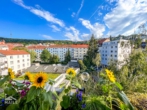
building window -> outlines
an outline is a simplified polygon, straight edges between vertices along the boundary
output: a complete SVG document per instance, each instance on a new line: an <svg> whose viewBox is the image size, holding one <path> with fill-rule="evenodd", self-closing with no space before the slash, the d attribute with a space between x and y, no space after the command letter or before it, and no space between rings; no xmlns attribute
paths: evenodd
<svg viewBox="0 0 147 110"><path fill-rule="evenodd" d="M18 70L20 67L20 65L18 65Z"/></svg>
<svg viewBox="0 0 147 110"><path fill-rule="evenodd" d="M18 64L20 61L21 60L17 60Z"/></svg>
<svg viewBox="0 0 147 110"><path fill-rule="evenodd" d="M23 67L25 67L25 64L23 64Z"/></svg>
<svg viewBox="0 0 147 110"><path fill-rule="evenodd" d="M113 46L110 47L113 48Z"/></svg>
<svg viewBox="0 0 147 110"><path fill-rule="evenodd" d="M112 53L111 56L112 58Z"/></svg>
<svg viewBox="0 0 147 110"><path fill-rule="evenodd" d="M24 62L24 58L22 61Z"/></svg>
<svg viewBox="0 0 147 110"><path fill-rule="evenodd" d="M113 52L111 49L111 54Z"/></svg>
<svg viewBox="0 0 147 110"><path fill-rule="evenodd" d="M117 48L117 46L114 47Z"/></svg>
<svg viewBox="0 0 147 110"><path fill-rule="evenodd" d="M10 64L13 64L13 61L11 61Z"/></svg>
<svg viewBox="0 0 147 110"><path fill-rule="evenodd" d="M107 58L104 59L107 60Z"/></svg>
<svg viewBox="0 0 147 110"><path fill-rule="evenodd" d="M11 66L11 69L14 69L14 66Z"/></svg>
<svg viewBox="0 0 147 110"><path fill-rule="evenodd" d="M114 56L117 57L117 55Z"/></svg>
<svg viewBox="0 0 147 110"><path fill-rule="evenodd" d="M13 59L13 56L10 56L10 59Z"/></svg>
<svg viewBox="0 0 147 110"><path fill-rule="evenodd" d="M104 55L107 56L107 55L108 54Z"/></svg>

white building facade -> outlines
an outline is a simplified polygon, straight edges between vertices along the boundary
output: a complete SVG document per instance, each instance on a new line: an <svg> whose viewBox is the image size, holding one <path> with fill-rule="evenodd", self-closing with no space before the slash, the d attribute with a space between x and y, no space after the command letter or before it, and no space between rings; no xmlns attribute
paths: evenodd
<svg viewBox="0 0 147 110"><path fill-rule="evenodd" d="M101 64L103 65L107 65L111 62L116 61L120 63L120 64L124 64L125 59L127 59L131 53L131 47L130 42L129 40L125 40L119 39L121 40L117 40L108 42L105 42L101 45L103 46L98 49L101 51L99 51L101 55Z"/></svg>
<svg viewBox="0 0 147 110"><path fill-rule="evenodd" d="M52 45L47 48L48 51L53 55L53 54L58 56L60 60L60 61L64 61L65 59L65 55L68 50L70 51L71 58L74 59L83 59L84 55L86 55L88 49L88 45L82 44L80 45Z"/></svg>
<svg viewBox="0 0 147 110"><path fill-rule="evenodd" d="M40 58L40 56L43 50L47 48L47 46L35 45L37 46L30 46L26 48L30 51L32 51L33 50L36 54L37 55L36 58L37 56L36 61L41 61Z"/></svg>
<svg viewBox="0 0 147 110"><path fill-rule="evenodd" d="M20 50L19 51L17 50L0 50L0 53L6 56L7 60L7 64L8 68L14 69L12 70L16 73L15 74L20 73L24 72L22 71L24 70L29 67L30 67L31 63L30 58L30 54L24 51Z"/></svg>
<svg viewBox="0 0 147 110"><path fill-rule="evenodd" d="M8 70L7 59L5 55L0 54L0 75L7 75L8 74Z"/></svg>

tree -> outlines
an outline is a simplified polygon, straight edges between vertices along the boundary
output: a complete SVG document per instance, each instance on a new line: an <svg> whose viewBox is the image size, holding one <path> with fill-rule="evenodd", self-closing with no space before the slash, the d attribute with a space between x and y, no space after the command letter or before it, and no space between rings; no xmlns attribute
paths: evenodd
<svg viewBox="0 0 147 110"><path fill-rule="evenodd" d="M99 64L100 66L101 57L99 53L97 53L95 58L92 59L92 61L97 67L97 71L98 69Z"/></svg>
<svg viewBox="0 0 147 110"><path fill-rule="evenodd" d="M110 34L110 41L112 41L112 36Z"/></svg>
<svg viewBox="0 0 147 110"><path fill-rule="evenodd" d="M135 42L135 46L136 48L140 48L141 47L141 43L142 41L140 37L138 37L136 38L134 44Z"/></svg>
<svg viewBox="0 0 147 110"><path fill-rule="evenodd" d="M59 57L58 56L53 54L50 58L50 63L55 64L53 63L58 63L59 61Z"/></svg>
<svg viewBox="0 0 147 110"><path fill-rule="evenodd" d="M93 34L89 42L89 46L88 49L87 54L84 58L83 61L86 66L89 67L92 65L94 65L92 61L93 58L95 58L98 51L98 46L97 41L94 37L94 36Z"/></svg>
<svg viewBox="0 0 147 110"><path fill-rule="evenodd" d="M70 52L69 48L65 55L65 59L64 62L67 63L71 60Z"/></svg>
<svg viewBox="0 0 147 110"><path fill-rule="evenodd" d="M44 49L41 54L40 57L41 60L45 62L48 62L50 58L51 54L50 53L47 49Z"/></svg>
<svg viewBox="0 0 147 110"><path fill-rule="evenodd" d="M30 54L31 60L31 64L34 60L35 62L35 60L37 56L36 52L33 50L27 52L31 53Z"/></svg>
<svg viewBox="0 0 147 110"><path fill-rule="evenodd" d="M80 69L83 71L85 71L87 68L84 64L82 60L78 60L79 66L80 64Z"/></svg>

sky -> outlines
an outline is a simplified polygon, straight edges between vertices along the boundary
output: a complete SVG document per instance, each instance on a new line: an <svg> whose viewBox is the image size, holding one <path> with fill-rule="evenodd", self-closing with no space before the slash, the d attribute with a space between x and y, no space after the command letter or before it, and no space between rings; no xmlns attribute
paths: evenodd
<svg viewBox="0 0 147 110"><path fill-rule="evenodd" d="M147 0L0 0L0 37L31 39L46 40L68 40L77 41L88 40L93 33L96 38L102 38L111 36L124 35L129 35L135 33L135 32L139 25L144 24L147 20Z"/></svg>

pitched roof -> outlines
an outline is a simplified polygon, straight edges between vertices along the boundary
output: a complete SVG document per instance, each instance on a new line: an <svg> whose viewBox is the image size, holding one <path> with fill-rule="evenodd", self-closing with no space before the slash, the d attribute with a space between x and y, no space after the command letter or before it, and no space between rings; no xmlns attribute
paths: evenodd
<svg viewBox="0 0 147 110"><path fill-rule="evenodd" d="M47 48L47 46L35 45L31 46L28 46L27 49L43 49Z"/></svg>
<svg viewBox="0 0 147 110"><path fill-rule="evenodd" d="M75 45L74 44L70 45L51 45L47 48L88 48L88 45L86 44L79 44Z"/></svg>
<svg viewBox="0 0 147 110"><path fill-rule="evenodd" d="M18 55L29 54L29 53L23 50L0 50L0 53L4 55Z"/></svg>
<svg viewBox="0 0 147 110"><path fill-rule="evenodd" d="M109 38L106 38L98 40L98 44L101 44L107 40L109 40Z"/></svg>

